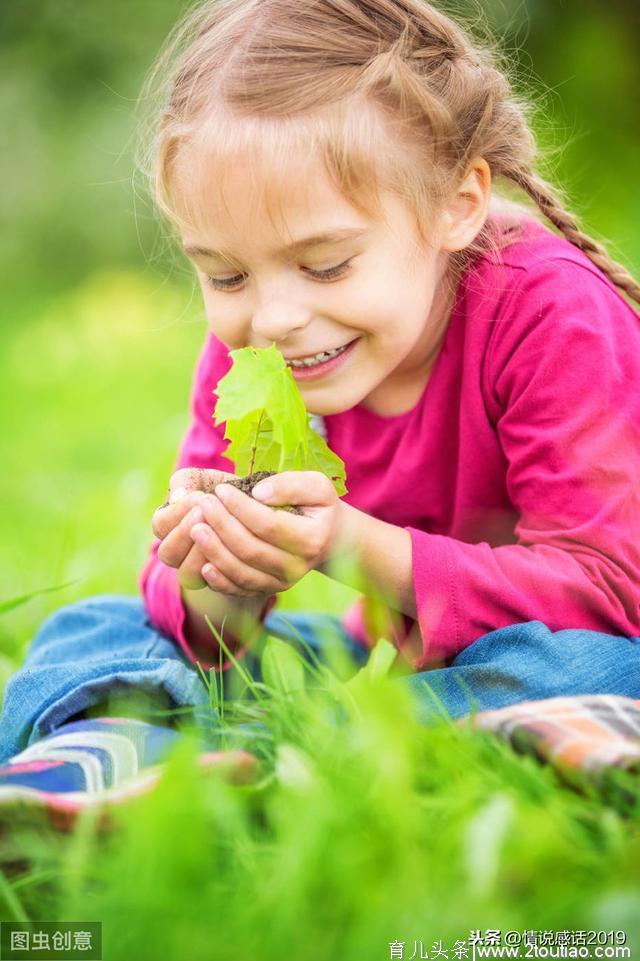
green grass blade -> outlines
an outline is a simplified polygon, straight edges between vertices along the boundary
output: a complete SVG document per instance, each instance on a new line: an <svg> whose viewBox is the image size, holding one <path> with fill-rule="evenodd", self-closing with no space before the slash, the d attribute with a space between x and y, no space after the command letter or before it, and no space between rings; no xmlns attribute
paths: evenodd
<svg viewBox="0 0 640 961"><path fill-rule="evenodd" d="M216 629L207 615L205 615L205 620L221 648L237 670L242 678L258 699L262 700L256 691L255 682L253 678L240 662L236 659L228 647L223 640L221 633Z"/></svg>
<svg viewBox="0 0 640 961"><path fill-rule="evenodd" d="M46 594L62 590L74 584L79 583L80 579L76 579L62 584L40 589L0 602L0 614L6 613L14 609L27 603L35 597Z"/></svg>
<svg viewBox="0 0 640 961"><path fill-rule="evenodd" d="M14 890L7 880L2 870L0 868L0 899L5 903L5 909L9 916L7 920L22 922L27 922L30 920Z"/></svg>

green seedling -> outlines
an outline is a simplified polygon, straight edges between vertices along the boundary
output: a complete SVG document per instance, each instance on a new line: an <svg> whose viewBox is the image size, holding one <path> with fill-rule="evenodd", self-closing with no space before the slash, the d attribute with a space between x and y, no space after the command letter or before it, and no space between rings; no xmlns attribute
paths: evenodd
<svg viewBox="0 0 640 961"><path fill-rule="evenodd" d="M234 462L236 474L245 475L235 483L248 492L264 476L288 470L309 470L320 471L330 478L340 496L347 492L344 462L331 451L323 439L311 426L311 416L307 411L297 385L281 353L273 345L265 349L249 347L231 351L232 368L218 383L215 393L218 398L213 416L216 426L225 422L225 439L231 441L224 455Z"/></svg>

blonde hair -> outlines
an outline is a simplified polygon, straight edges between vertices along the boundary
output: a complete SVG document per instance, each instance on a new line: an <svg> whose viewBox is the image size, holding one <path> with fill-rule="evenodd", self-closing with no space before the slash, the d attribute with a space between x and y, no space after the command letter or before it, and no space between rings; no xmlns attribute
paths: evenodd
<svg viewBox="0 0 640 961"><path fill-rule="evenodd" d="M477 156L487 160L494 183L518 187L545 217L623 291L640 303L640 285L622 265L611 259L603 246L583 232L556 189L533 169L538 149L528 121L529 105L513 91L495 44L475 41L459 24L424 0L206 0L190 10L175 27L147 79L141 95L143 109L160 97L160 108L150 114L139 158L158 208L175 224L196 214L194 209L180 212L171 193L181 146L203 140L220 159L250 147L255 157L277 165L302 147L308 156L320 154L338 189L358 208L369 213L380 210L379 192L383 186L411 206L423 237L435 215ZM470 247L459 255L458 267L482 251L511 242L525 208L507 204L512 223L503 236L491 215Z"/></svg>

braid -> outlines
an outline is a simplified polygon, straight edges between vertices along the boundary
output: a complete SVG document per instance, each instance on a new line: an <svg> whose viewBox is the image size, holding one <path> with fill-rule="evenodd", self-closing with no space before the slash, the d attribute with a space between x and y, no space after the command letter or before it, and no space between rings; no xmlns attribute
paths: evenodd
<svg viewBox="0 0 640 961"><path fill-rule="evenodd" d="M640 285L622 265L612 259L603 246L581 231L574 216L566 210L549 184L539 177L528 167L509 174L510 179L526 192L552 224L573 244L586 254L592 262L604 272L615 285L627 293L634 300L640 304Z"/></svg>

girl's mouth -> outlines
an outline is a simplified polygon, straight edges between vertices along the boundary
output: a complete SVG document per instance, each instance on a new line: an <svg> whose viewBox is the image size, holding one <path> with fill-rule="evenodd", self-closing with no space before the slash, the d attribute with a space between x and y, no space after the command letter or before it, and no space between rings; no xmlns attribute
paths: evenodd
<svg viewBox="0 0 640 961"><path fill-rule="evenodd" d="M296 380L304 380L324 376L341 366L352 352L359 338L356 339L336 350L322 353L307 361L288 361L287 365Z"/></svg>

